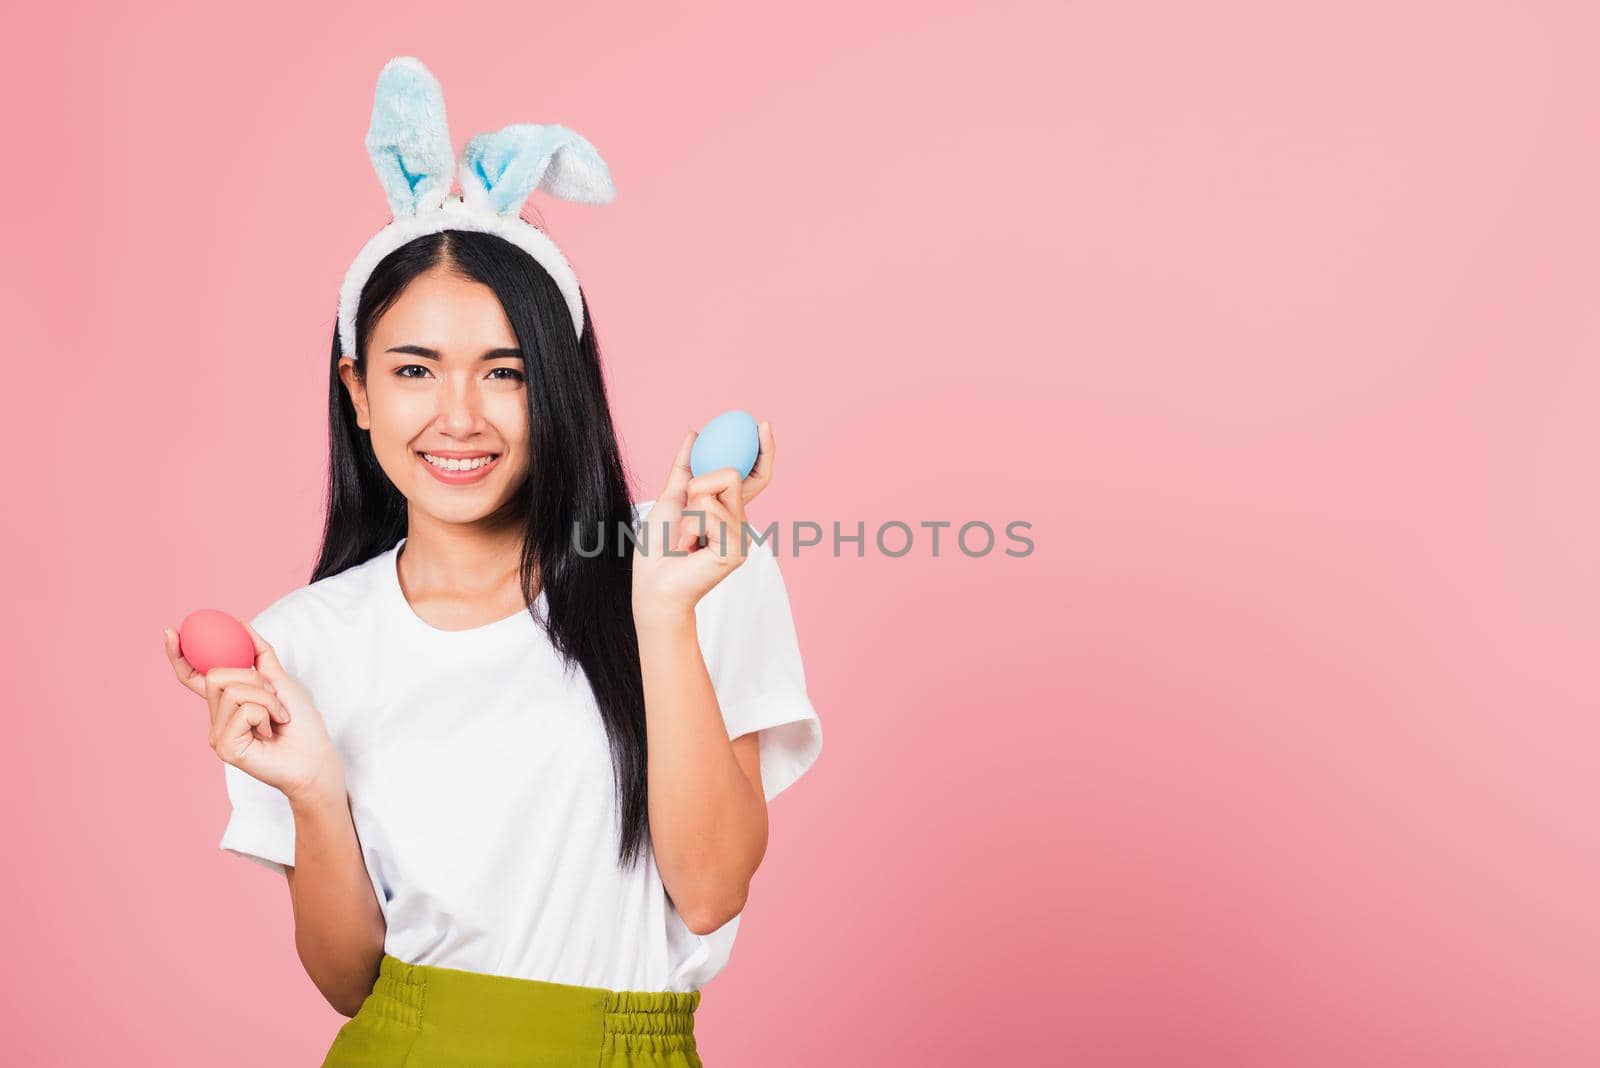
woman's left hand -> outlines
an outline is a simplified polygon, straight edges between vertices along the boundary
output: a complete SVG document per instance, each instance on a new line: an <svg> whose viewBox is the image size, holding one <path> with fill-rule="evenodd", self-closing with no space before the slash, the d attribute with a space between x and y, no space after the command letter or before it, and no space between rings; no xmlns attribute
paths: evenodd
<svg viewBox="0 0 1600 1068"><path fill-rule="evenodd" d="M636 627L691 620L698 600L744 562L748 552L745 505L771 484L775 455L775 442L769 422L758 424L759 452L753 471L741 481L735 468L723 468L694 478L688 461L698 433L691 430L682 443L665 485L647 515L633 555L632 600Z"/></svg>

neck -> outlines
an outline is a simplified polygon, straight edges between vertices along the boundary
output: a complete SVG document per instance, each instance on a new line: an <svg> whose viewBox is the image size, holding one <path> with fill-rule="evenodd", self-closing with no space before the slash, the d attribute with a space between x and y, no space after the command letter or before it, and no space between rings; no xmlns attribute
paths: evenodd
<svg viewBox="0 0 1600 1068"><path fill-rule="evenodd" d="M523 535L521 528L440 522L412 511L408 516L406 540L398 564L406 589L424 597L437 593L468 599L489 598L509 586L519 586Z"/></svg>

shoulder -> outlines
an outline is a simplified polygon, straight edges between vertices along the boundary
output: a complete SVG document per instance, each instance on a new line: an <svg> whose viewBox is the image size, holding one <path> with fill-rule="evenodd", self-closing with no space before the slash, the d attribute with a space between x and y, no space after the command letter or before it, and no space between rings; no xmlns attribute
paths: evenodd
<svg viewBox="0 0 1600 1068"><path fill-rule="evenodd" d="M381 576L377 569L381 564L392 559L393 550L388 550L360 564L351 567L339 573L289 590L263 608L260 615L272 619L291 619L308 622L346 614L369 596Z"/></svg>
<svg viewBox="0 0 1600 1068"><path fill-rule="evenodd" d="M250 624L271 644L290 673L300 678L310 667L311 651L331 647L344 628L350 626L371 599L381 575L377 569L392 558L394 550L387 550L368 560L334 575L288 590L259 611Z"/></svg>

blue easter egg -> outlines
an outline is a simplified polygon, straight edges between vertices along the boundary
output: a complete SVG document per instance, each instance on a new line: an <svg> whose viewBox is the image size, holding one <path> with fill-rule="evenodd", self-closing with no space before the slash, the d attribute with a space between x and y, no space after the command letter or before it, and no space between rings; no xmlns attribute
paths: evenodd
<svg viewBox="0 0 1600 1068"><path fill-rule="evenodd" d="M733 410L724 413L711 420L698 435L691 450L690 462L691 472L695 477L726 467L737 469L740 479L746 478L755 465L760 449L757 420L744 410Z"/></svg>

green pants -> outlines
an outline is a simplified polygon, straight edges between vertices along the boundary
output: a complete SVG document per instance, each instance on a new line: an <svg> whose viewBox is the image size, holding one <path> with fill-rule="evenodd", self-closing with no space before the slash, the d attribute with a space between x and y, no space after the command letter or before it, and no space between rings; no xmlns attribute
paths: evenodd
<svg viewBox="0 0 1600 1068"><path fill-rule="evenodd" d="M468 971L407 963L385 953L373 989L356 1014L341 1028L327 1054L322 1068L435 1068L443 1066L527 1066L533 1068L702 1068L692 1031L701 992L620 991L482 974Z"/></svg>

